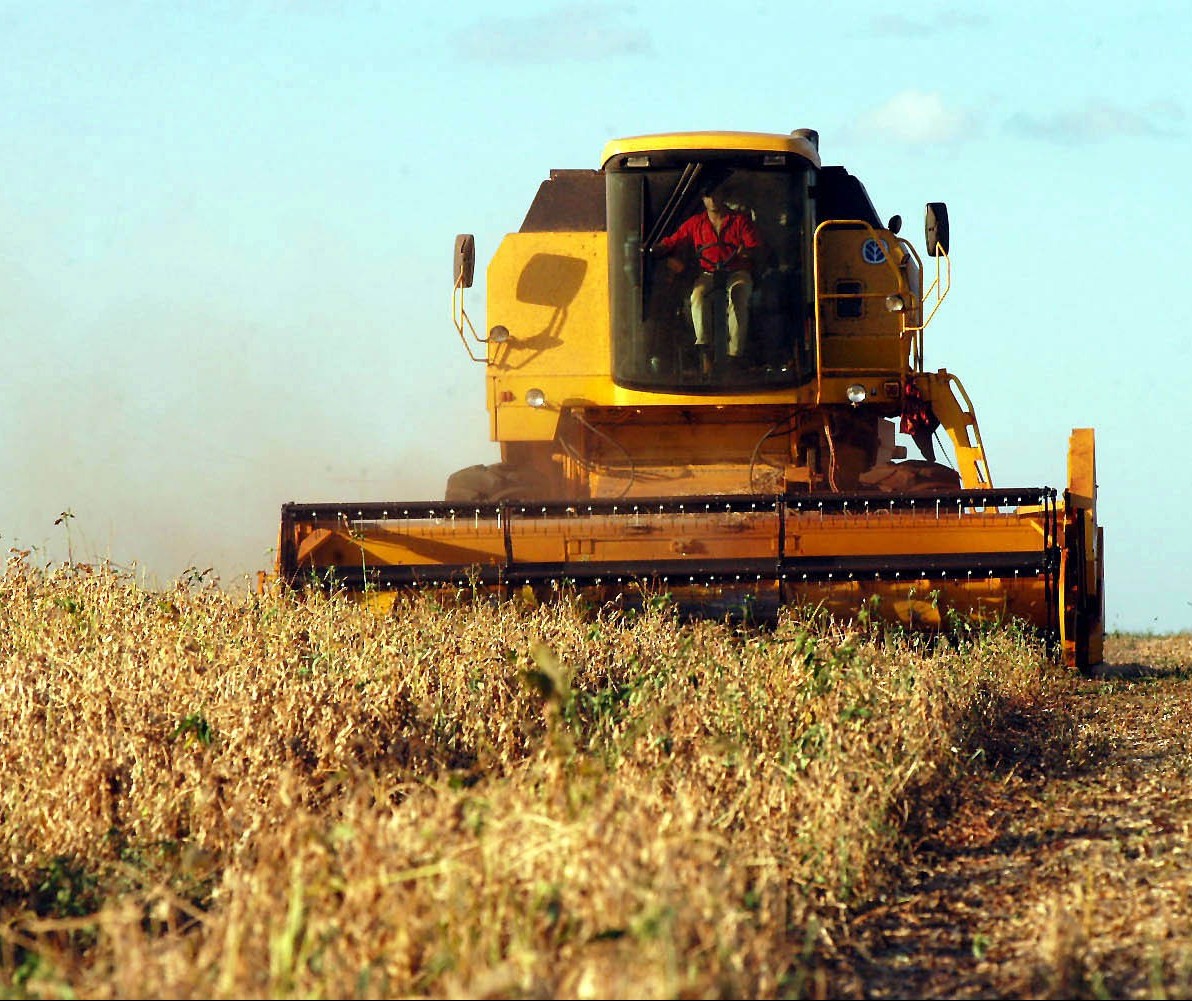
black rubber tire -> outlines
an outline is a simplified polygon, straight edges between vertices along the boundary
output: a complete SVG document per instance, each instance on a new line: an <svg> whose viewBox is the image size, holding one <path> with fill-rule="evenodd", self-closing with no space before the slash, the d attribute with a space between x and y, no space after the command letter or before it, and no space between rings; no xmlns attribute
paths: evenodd
<svg viewBox="0 0 1192 1001"><path fill-rule="evenodd" d="M457 471L448 477L445 493L445 502L491 503L506 500L525 500L542 499L544 495L544 483L537 473L506 463L499 463L490 465L473 465Z"/></svg>
<svg viewBox="0 0 1192 1001"><path fill-rule="evenodd" d="M945 465L924 460L907 460L900 462L887 462L862 475L862 484L885 493L915 494L958 490L961 486L960 478L956 471Z"/></svg>
<svg viewBox="0 0 1192 1001"><path fill-rule="evenodd" d="M448 477L444 498L448 502L460 502L483 501L492 486L492 477L485 465L474 465L456 471Z"/></svg>

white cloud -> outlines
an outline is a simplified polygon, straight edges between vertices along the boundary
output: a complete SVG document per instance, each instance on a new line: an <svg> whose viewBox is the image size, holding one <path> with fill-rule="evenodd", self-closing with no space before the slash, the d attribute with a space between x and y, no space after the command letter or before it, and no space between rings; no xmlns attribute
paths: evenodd
<svg viewBox="0 0 1192 1001"><path fill-rule="evenodd" d="M941 11L922 18L915 18L899 12L876 13L860 33L869 37L896 39L921 39L986 27L990 22L983 14L964 11Z"/></svg>
<svg viewBox="0 0 1192 1001"><path fill-rule="evenodd" d="M542 13L530 15L486 18L463 28L456 33L455 42L464 57L490 62L513 63L548 63L568 61L593 61L616 57L648 54L652 49L649 39L626 6L581 1L556 6Z"/></svg>
<svg viewBox="0 0 1192 1001"><path fill-rule="evenodd" d="M948 106L939 94L912 90L904 90L894 95L882 104L860 115L849 131L858 139L876 138L884 141L910 145L929 143L935 144L960 141L969 137L976 129L976 120L968 111Z"/></svg>
<svg viewBox="0 0 1192 1001"><path fill-rule="evenodd" d="M1027 138L1064 144L1081 144L1116 138L1157 138L1179 133L1184 116L1183 108L1169 102L1157 102L1135 109L1101 100L1089 100L1081 107L1044 114L1017 113L1008 119L1008 129Z"/></svg>

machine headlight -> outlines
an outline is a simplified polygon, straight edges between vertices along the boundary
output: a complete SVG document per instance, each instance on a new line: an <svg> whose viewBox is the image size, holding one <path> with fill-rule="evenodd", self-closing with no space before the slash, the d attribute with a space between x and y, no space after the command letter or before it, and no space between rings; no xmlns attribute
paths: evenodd
<svg viewBox="0 0 1192 1001"><path fill-rule="evenodd" d="M901 312L905 310L906 306L905 302L901 295L897 294L893 294L886 297L885 302L887 310L891 312Z"/></svg>
<svg viewBox="0 0 1192 1001"><path fill-rule="evenodd" d="M852 384L847 387L846 391L847 399L855 406L865 401L867 397L866 389L861 384Z"/></svg>
<svg viewBox="0 0 1192 1001"><path fill-rule="evenodd" d="M530 388L525 395L525 401L528 406L536 409L545 407L546 403L546 398L545 394L541 389L535 388Z"/></svg>
<svg viewBox="0 0 1192 1001"><path fill-rule="evenodd" d="M504 325L495 325L490 329L488 338L491 342L499 344L507 342L510 337L510 332Z"/></svg>

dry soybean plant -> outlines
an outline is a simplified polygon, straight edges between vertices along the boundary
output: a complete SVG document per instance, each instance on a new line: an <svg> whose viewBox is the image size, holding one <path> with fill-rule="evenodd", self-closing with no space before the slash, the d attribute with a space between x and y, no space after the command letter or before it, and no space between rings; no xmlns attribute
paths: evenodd
<svg viewBox="0 0 1192 1001"><path fill-rule="evenodd" d="M836 929L849 908L877 893L902 844L1008 706L1032 697L1048 665L1036 644L1002 630L928 648L904 636L877 641L841 625L794 614L767 630L680 621L662 600L638 614L564 597L547 607L414 599L382 617L338 598L236 595L193 581L149 591L118 570L70 565L41 571L15 556L0 584L0 990L5 996L342 997L768 997L822 994Z"/></svg>

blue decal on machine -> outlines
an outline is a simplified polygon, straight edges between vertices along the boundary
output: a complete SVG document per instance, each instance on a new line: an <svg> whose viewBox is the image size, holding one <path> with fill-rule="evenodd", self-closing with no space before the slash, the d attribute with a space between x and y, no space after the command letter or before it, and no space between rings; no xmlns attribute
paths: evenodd
<svg viewBox="0 0 1192 1001"><path fill-rule="evenodd" d="M873 238L868 238L862 246L861 251L863 260L869 264L882 264L886 259L886 252L884 243Z"/></svg>

